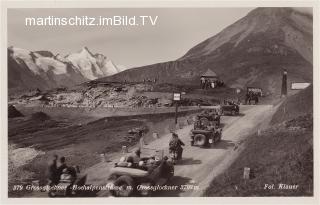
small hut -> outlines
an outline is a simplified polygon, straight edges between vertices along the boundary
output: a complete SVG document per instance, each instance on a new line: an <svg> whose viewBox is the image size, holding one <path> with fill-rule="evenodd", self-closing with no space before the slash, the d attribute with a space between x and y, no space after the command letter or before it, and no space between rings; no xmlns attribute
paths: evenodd
<svg viewBox="0 0 320 205"><path fill-rule="evenodd" d="M215 88L217 85L218 80L219 82L219 78L218 76L215 72L210 69L209 68L206 72L201 75L200 82L201 80L201 85L202 89Z"/></svg>

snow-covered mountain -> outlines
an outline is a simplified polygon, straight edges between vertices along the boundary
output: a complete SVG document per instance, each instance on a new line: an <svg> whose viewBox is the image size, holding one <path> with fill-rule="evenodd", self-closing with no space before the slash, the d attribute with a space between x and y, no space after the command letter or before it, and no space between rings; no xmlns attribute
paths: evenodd
<svg viewBox="0 0 320 205"><path fill-rule="evenodd" d="M87 47L83 47L82 50L76 53L71 54L65 57L77 68L78 68L80 73L86 78L90 80L92 80L103 77L112 75L122 71L122 70L117 67L111 60L107 59L107 57L101 54L92 54Z"/></svg>
<svg viewBox="0 0 320 205"><path fill-rule="evenodd" d="M35 51L35 52L20 48L12 47L8 47L8 63L9 83L8 85L10 89L12 88L20 90L37 88L44 89L49 89L51 88L65 86L69 87L86 81L108 76L115 74L123 70L119 68L110 60L101 54L93 54L85 47L79 52L68 55L64 57L59 54L55 55L48 51Z"/></svg>

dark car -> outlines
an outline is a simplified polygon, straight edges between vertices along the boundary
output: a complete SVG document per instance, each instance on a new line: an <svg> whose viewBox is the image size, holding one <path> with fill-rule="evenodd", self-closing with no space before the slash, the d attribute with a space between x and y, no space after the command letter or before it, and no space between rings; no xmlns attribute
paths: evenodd
<svg viewBox="0 0 320 205"><path fill-rule="evenodd" d="M218 142L221 141L222 129L220 128L215 128L217 129L209 130L191 130L190 135L191 142L191 146L195 146L204 147L208 146L213 145Z"/></svg>
<svg viewBox="0 0 320 205"><path fill-rule="evenodd" d="M239 115L239 105L236 104L231 102L227 102L227 103L221 106L221 111L222 115L231 115L236 116L234 115Z"/></svg>

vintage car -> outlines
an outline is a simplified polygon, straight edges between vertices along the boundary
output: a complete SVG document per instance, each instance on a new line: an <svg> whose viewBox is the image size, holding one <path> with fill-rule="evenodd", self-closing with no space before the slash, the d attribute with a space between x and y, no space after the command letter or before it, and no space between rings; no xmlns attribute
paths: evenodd
<svg viewBox="0 0 320 205"><path fill-rule="evenodd" d="M247 91L245 100L245 104L246 104L250 105L253 100L254 104L258 104L259 102L259 97L263 97L262 90L261 88L251 87L247 87Z"/></svg>
<svg viewBox="0 0 320 205"><path fill-rule="evenodd" d="M236 116L234 115L239 115L240 110L239 105L235 104L237 103L230 102L226 102L226 104L221 105L221 111L222 115L231 115Z"/></svg>
<svg viewBox="0 0 320 205"><path fill-rule="evenodd" d="M191 130L190 138L191 140L191 146L194 146L205 147L213 145L221 140L222 130L221 128L217 128L219 129L211 130Z"/></svg>
<svg viewBox="0 0 320 205"><path fill-rule="evenodd" d="M126 197L133 196L137 195L148 196L152 195L152 190L147 187L151 186L164 185L173 177L174 173L174 164L168 161L168 157L159 158L151 156L153 157L147 157L141 158L139 165L135 165L124 161L117 163L115 165L111 170L110 176L108 179L108 186L112 187L110 191L111 195L118 197Z"/></svg>

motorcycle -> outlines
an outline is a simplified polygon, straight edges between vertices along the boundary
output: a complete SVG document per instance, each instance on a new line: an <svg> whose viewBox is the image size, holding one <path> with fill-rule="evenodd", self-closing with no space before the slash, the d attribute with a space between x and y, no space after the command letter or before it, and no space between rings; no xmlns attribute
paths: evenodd
<svg viewBox="0 0 320 205"><path fill-rule="evenodd" d="M71 197L79 195L81 195L81 191L79 190L74 190L72 189L73 185L81 186L85 185L87 179L87 175L85 174L80 174L80 171L78 167L74 168L75 167L71 167L70 170L71 170L75 173L77 173L74 178L66 180L60 179L58 183L59 184L54 184L50 183L49 185L48 196L51 197Z"/></svg>
<svg viewBox="0 0 320 205"><path fill-rule="evenodd" d="M169 150L170 154L170 157L173 164L177 164L182 158L182 155L183 149L181 146L179 149L171 150L173 149Z"/></svg>

